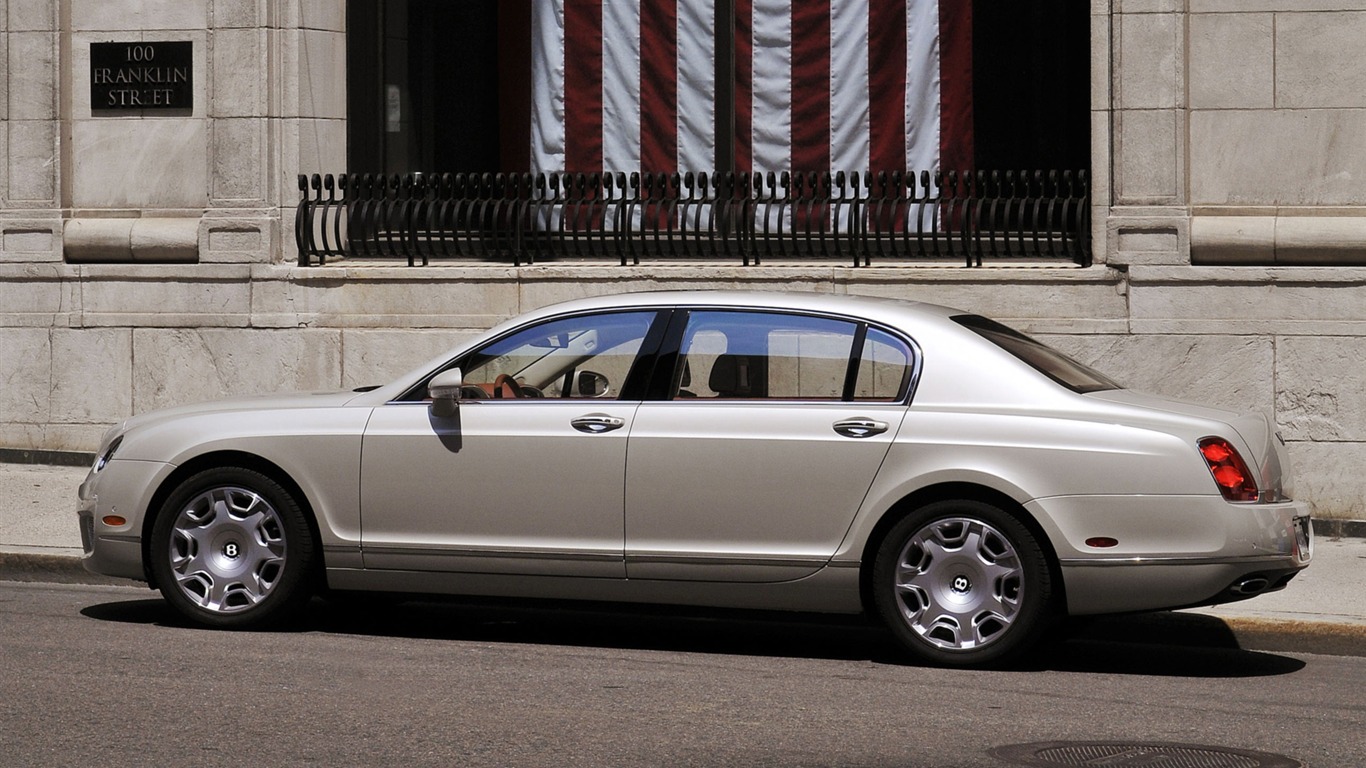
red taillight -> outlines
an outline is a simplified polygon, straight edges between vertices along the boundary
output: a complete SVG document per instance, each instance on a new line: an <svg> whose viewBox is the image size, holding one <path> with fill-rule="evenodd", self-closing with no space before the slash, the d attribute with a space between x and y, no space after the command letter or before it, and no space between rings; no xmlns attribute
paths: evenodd
<svg viewBox="0 0 1366 768"><path fill-rule="evenodd" d="M1256 480L1236 450L1227 440L1217 437L1208 437L1199 441L1199 449L1206 461L1213 478L1225 500L1233 502L1253 502L1258 500L1259 496Z"/></svg>

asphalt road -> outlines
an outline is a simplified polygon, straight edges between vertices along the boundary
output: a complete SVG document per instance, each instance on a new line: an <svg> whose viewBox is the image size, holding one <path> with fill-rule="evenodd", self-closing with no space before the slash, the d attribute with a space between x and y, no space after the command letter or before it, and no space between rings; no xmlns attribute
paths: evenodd
<svg viewBox="0 0 1366 768"><path fill-rule="evenodd" d="M153 593L137 588L0 582L0 762L7 766L98 765L649 766L1004 766L988 749L1019 743L1057 741L1168 742L1271 752L1315 766L1358 766L1366 724L1366 658L1247 651L1225 646L1216 633L1184 647L1142 641L1065 638L1025 668L1002 671L941 670L904 664L884 633L854 621L748 615L562 610L552 606L422 603L348 608L316 600L295 629L270 633L205 631L183 625Z"/></svg>

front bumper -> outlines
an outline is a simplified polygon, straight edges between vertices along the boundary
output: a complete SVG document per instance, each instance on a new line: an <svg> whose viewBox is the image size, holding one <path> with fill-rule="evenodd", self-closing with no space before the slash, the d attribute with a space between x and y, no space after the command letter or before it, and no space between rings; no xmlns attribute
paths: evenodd
<svg viewBox="0 0 1366 768"><path fill-rule="evenodd" d="M112 460L99 472L92 472L81 485L77 518L81 534L83 551L82 563L85 569L93 573L142 581L149 581L144 569L142 544L144 519L151 498L161 481L173 469L172 465L160 462L126 461ZM107 519L113 516L123 518L124 524L111 525Z"/></svg>

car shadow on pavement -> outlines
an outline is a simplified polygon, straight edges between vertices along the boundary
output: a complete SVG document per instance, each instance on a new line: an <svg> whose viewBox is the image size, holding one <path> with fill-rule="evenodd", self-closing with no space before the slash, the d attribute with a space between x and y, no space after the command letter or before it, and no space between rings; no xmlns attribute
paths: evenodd
<svg viewBox="0 0 1366 768"><path fill-rule="evenodd" d="M670 607L566 603L532 600L433 600L357 594L314 600L294 622L277 630L468 642L569 646L712 654L861 661L902 666L914 665L884 628L860 617L690 609ZM1272 676L1292 673L1306 666L1299 659L1240 648L1234 633L1214 617L1179 614L1152 614L1068 622L1033 654L1004 670L1023 672L1047 670L1151 676L1219 678ZM80 611L91 619L201 631L158 598L95 604Z"/></svg>

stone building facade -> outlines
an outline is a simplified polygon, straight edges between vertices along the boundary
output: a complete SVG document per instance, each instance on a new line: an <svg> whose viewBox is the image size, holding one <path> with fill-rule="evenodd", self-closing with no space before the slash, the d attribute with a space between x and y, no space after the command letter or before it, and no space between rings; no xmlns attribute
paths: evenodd
<svg viewBox="0 0 1366 768"><path fill-rule="evenodd" d="M1093 266L777 266L548 264L522 267L446 262L426 269L330 261L326 267L296 267L293 233L298 173L342 172L346 162L346 12L338 0L0 0L0 147L0 447L90 451L108 424L138 411L232 394L355 386L380 381L521 310L582 294L671 287L760 287L888 295L934 301L988 314L1053 343L1138 389L1273 413L1291 447L1300 495L1326 516L1363 516L1366 500L1366 202L1366 64L1355 44L1366 40L1366 0L1090 0ZM192 41L192 108L95 113L89 75L92 44L113 41Z"/></svg>

